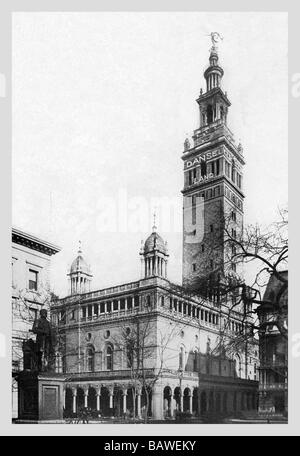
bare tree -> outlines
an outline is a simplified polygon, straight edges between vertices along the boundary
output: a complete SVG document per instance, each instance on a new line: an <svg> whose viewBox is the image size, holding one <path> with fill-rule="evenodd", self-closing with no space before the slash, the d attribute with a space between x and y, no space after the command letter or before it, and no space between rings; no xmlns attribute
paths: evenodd
<svg viewBox="0 0 300 456"><path fill-rule="evenodd" d="M150 396L164 369L166 360L165 354L171 340L181 331L185 324L179 322L173 325L168 331L164 331L159 328L157 316L152 306L144 306L141 311L130 318L130 321L122 326L117 340L115 342L119 349L126 353L127 365L130 370L130 375L132 384L133 398L133 417L136 418L136 410L135 403L138 390L143 390L146 398L146 409L144 415L144 421L147 422L150 409Z"/></svg>
<svg viewBox="0 0 300 456"><path fill-rule="evenodd" d="M276 326L283 336L287 338L287 326L286 322L287 306L283 304L282 297L286 294L288 287L288 276L281 272L287 268L288 257L287 210L280 210L278 220L265 228L257 224L248 226L242 230L236 230L236 225L229 214L222 218L217 230L210 236L206 233L205 244L205 253L201 253L201 262L207 268L201 268L202 274L195 276L182 288L178 287L177 293L181 293L183 298L189 297L196 298L201 305L210 301L214 303L214 310L219 310L219 318L223 320L219 327L218 341L211 350L209 354L230 357L235 353L241 351L245 352L246 368L247 372L247 355L252 345L257 345L260 332L268 326ZM264 300L264 292L272 274L279 281L272 299ZM275 317L268 321L261 322L258 315L264 306L272 310ZM252 269L254 278L250 283L246 284L243 269L247 267ZM234 336L230 335L232 320L237 315L240 323L235 331ZM214 261L214 267L209 269L210 259L218 257L220 261Z"/></svg>

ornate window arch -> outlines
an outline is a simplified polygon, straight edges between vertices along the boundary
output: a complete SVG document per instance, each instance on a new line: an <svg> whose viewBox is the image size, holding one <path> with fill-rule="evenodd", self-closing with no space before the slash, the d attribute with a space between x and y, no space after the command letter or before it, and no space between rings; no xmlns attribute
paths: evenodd
<svg viewBox="0 0 300 456"><path fill-rule="evenodd" d="M108 370L113 370L113 361L114 349L113 345L109 343L109 344L106 345L105 350L105 369Z"/></svg>
<svg viewBox="0 0 300 456"><path fill-rule="evenodd" d="M179 348L179 370L182 370L182 372L185 368L185 348L183 344L181 344Z"/></svg>
<svg viewBox="0 0 300 456"><path fill-rule="evenodd" d="M199 362L199 349L196 345L193 350L193 372L198 372Z"/></svg>
<svg viewBox="0 0 300 456"><path fill-rule="evenodd" d="M240 356L237 352L234 357L235 367L235 369L237 377L241 378L242 374L242 365Z"/></svg>
<svg viewBox="0 0 300 456"><path fill-rule="evenodd" d="M86 367L86 371L91 372L93 372L94 371L95 363L94 364L95 358L95 350L93 345L89 344L86 348L85 355Z"/></svg>

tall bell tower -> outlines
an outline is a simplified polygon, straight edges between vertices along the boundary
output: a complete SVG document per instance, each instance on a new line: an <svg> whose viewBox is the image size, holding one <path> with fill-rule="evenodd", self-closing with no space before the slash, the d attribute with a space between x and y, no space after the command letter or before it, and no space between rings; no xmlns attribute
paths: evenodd
<svg viewBox="0 0 300 456"><path fill-rule="evenodd" d="M235 247L224 244L225 227L232 236L237 236L243 225L243 169L244 163L242 144L236 145L233 135L227 124L229 108L231 104L226 93L222 88L222 79L224 71L219 62L217 43L219 34L214 31L211 35L212 43L209 59L209 64L203 74L206 81L206 91L200 90L200 94L197 100L200 115L199 128L195 130L192 137L193 143L186 139L184 143L184 150L182 158L184 165L183 214L183 284L187 286L194 284L201 278L209 276L213 273L222 274L227 270L235 274L237 265L232 260L231 250Z"/></svg>

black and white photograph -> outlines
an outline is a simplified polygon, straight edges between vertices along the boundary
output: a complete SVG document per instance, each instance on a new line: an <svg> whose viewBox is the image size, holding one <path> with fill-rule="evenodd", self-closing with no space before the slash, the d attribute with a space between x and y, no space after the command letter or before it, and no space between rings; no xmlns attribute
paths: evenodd
<svg viewBox="0 0 300 456"><path fill-rule="evenodd" d="M288 424L288 17L286 12L142 12L138 11L58 12L15 12L12 17L12 204L11 259L12 324L11 343L11 422L15 427L23 424L98 425L101 434L101 425L163 425L196 425L205 432L205 425Z"/></svg>

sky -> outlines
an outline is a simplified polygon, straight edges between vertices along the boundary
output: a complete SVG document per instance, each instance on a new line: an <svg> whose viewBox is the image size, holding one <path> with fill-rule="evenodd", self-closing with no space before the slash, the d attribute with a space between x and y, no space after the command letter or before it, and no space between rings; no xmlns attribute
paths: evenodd
<svg viewBox="0 0 300 456"><path fill-rule="evenodd" d="M238 142L242 142L246 164L244 169L245 223L267 225L277 219L278 208L287 207L288 162L287 21L287 13L200 13L196 12L116 13L13 13L13 143L12 166L13 225L59 245L63 250L52 258L51 282L54 291L62 297L68 292L66 275L81 240L83 253L93 272L92 290L136 280L140 277L140 243L150 234L155 210L158 230L169 245L169 278L180 284L182 269L182 235L181 231L183 172L182 154L184 141L200 125L196 100L201 88L205 88L203 73L208 64L211 31L218 31L223 38L219 45L219 61L224 70L222 85L232 104L229 111L228 124ZM170 221L162 208L170 208Z"/></svg>

